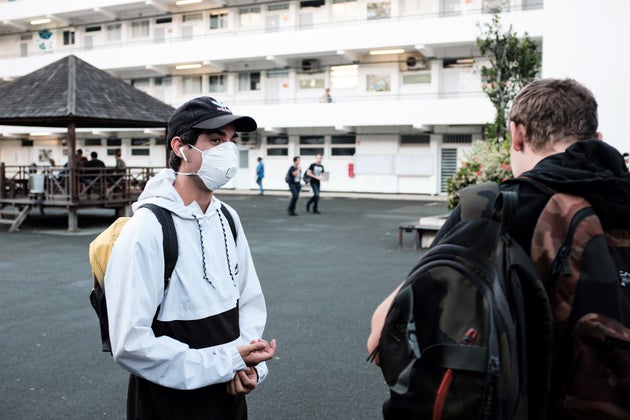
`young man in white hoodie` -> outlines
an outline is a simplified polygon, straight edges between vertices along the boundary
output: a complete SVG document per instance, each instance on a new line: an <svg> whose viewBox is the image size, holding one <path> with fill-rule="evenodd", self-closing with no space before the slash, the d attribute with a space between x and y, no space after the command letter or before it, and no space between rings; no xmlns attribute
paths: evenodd
<svg viewBox="0 0 630 420"><path fill-rule="evenodd" d="M221 210L222 202L212 193L233 178L237 165L236 132L252 132L258 127L251 117L234 115L226 105L212 98L202 97L190 100L177 109L169 120L167 140L172 150L169 169L165 169L151 179L133 207L134 215L126 224L112 251L105 281L111 345L114 360L131 373L128 392L127 417L131 419L247 419L245 395L267 376L266 361L275 354L275 339L269 343L261 338L266 320L266 306L245 235L236 212L226 205L235 225L236 235L231 234L229 222ZM164 258L161 226L153 212L141 206L152 203L171 211L177 234L178 258L168 285L164 291Z"/></svg>

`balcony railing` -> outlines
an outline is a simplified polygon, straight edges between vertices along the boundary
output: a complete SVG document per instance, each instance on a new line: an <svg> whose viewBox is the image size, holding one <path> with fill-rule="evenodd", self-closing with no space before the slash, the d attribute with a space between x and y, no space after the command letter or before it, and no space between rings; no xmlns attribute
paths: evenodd
<svg viewBox="0 0 630 420"><path fill-rule="evenodd" d="M86 201L106 203L112 201L132 201L143 189L147 182L159 168L149 167L129 167L123 170L117 170L113 168L70 168L47 166L42 169L29 166L10 166L0 163L0 199L9 200L29 198L50 202L77 202Z"/></svg>

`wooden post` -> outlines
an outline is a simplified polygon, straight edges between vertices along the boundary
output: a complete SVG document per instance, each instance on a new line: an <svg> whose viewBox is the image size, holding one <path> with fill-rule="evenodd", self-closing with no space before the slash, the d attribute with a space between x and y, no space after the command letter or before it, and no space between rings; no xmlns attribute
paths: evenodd
<svg viewBox="0 0 630 420"><path fill-rule="evenodd" d="M4 162L0 162L0 198L3 198L5 194L6 182L5 168L5 164Z"/></svg>
<svg viewBox="0 0 630 420"><path fill-rule="evenodd" d="M78 194L77 190L79 181L79 176L75 158L76 158L76 124L72 122L68 124L68 140L67 144L68 162L69 176L68 180L69 184L68 186L70 195L70 205L68 208L68 231L75 232L73 231L78 231L78 211L77 206Z"/></svg>

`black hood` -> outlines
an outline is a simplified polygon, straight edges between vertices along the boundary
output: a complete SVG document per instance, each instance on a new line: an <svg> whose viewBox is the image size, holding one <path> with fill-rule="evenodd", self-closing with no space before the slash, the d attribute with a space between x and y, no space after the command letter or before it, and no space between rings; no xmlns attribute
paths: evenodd
<svg viewBox="0 0 630 420"><path fill-rule="evenodd" d="M565 152L549 156L538 163L534 168L523 175L540 181L554 190L584 197L589 201L602 220L617 220L622 214L630 220L630 174L622 156L616 149L599 140L585 140L574 143Z"/></svg>

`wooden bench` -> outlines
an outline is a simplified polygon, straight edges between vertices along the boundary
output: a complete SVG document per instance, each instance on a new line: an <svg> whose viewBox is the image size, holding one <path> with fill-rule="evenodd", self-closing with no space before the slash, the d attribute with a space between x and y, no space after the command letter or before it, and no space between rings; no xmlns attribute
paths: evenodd
<svg viewBox="0 0 630 420"><path fill-rule="evenodd" d="M414 249L422 248L422 240L424 236L429 234L435 236L442 226L433 225L429 225L419 224L415 221L413 222L405 223L398 225L398 244L399 248L403 249L403 232L412 232L414 235Z"/></svg>

